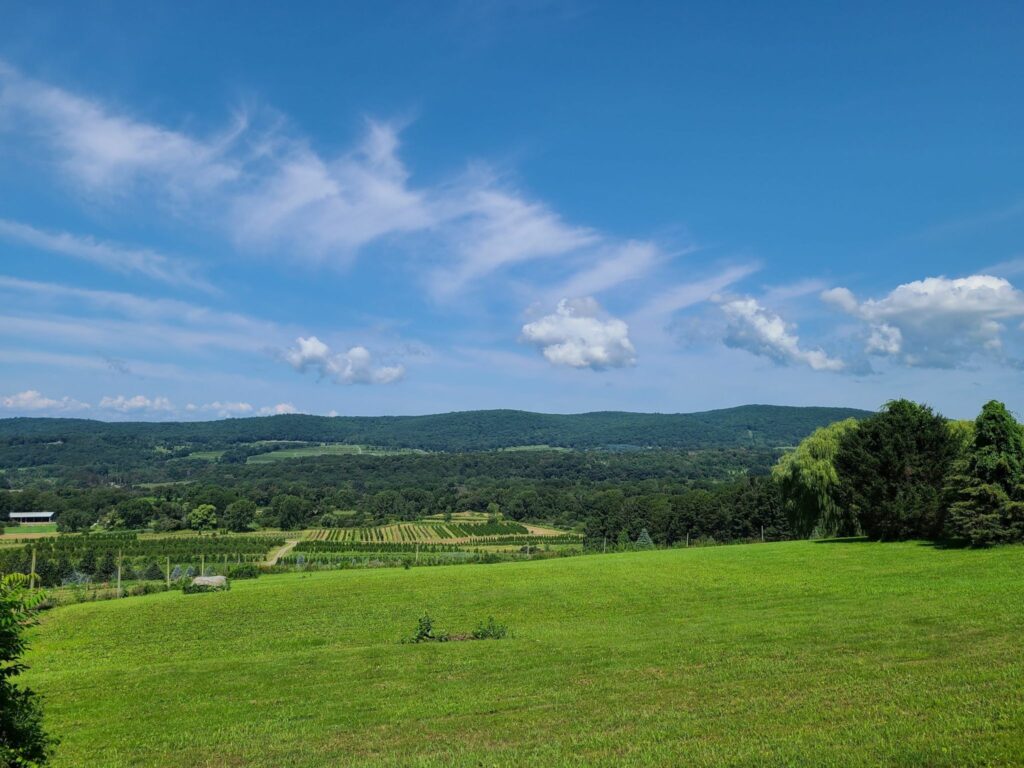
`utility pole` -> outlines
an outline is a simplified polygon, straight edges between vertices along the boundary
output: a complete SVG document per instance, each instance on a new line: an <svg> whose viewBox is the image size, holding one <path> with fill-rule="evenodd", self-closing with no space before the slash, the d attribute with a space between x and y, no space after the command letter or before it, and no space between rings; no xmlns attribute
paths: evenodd
<svg viewBox="0 0 1024 768"><path fill-rule="evenodd" d="M205 553L201 553L201 576L205 576Z"/></svg>
<svg viewBox="0 0 1024 768"><path fill-rule="evenodd" d="M30 584L30 589L35 590L36 570L36 548L37 547L33 546L31 552Z"/></svg>
<svg viewBox="0 0 1024 768"><path fill-rule="evenodd" d="M165 571L167 588L170 589L171 584L170 571L170 560L169 555L166 559Z"/></svg>
<svg viewBox="0 0 1024 768"><path fill-rule="evenodd" d="M122 588L121 590L122 575L123 550L119 550L117 565L117 596L120 597L122 596Z"/></svg>

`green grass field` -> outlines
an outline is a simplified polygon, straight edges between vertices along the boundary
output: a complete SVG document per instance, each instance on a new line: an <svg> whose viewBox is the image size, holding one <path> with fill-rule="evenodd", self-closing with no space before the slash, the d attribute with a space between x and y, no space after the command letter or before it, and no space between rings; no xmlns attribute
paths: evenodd
<svg viewBox="0 0 1024 768"><path fill-rule="evenodd" d="M14 536L24 536L28 534L48 534L57 532L57 523L15 524L5 522L2 527L3 535Z"/></svg>
<svg viewBox="0 0 1024 768"><path fill-rule="evenodd" d="M822 543L800 542L608 555L515 564L290 574L237 583L228 593L188 596L172 593L56 609L34 630L28 682L45 695L49 728L62 739L55 766L228 766L673 765L956 766L1020 764L1024 756L1024 546L981 551L943 550L915 544ZM511 640L399 645L426 609L445 630L468 631L490 614L513 628Z"/></svg>
<svg viewBox="0 0 1024 768"><path fill-rule="evenodd" d="M382 449L359 445L341 444L326 444L322 445L311 445L293 448L286 448L247 457L247 463L252 464L267 463L290 459L329 455L352 455L356 454L375 455L390 455L406 453L426 453L422 451L413 449Z"/></svg>

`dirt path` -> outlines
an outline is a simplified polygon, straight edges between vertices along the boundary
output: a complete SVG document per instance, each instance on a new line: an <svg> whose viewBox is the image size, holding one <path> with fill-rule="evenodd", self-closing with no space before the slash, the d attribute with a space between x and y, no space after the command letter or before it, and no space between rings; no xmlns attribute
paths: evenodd
<svg viewBox="0 0 1024 768"><path fill-rule="evenodd" d="M280 558L290 553L295 546L299 543L299 540L287 540L285 544L274 552L272 554L266 561L266 565L273 566L277 564Z"/></svg>

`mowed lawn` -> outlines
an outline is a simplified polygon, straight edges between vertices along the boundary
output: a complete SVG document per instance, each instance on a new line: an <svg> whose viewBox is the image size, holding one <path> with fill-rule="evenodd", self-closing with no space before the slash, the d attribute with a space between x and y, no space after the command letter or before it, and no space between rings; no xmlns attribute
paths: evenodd
<svg viewBox="0 0 1024 768"><path fill-rule="evenodd" d="M283 575L236 583L230 593L186 596L174 593L62 608L47 614L34 633L28 681L45 695L49 729L62 739L55 766L100 766L801 765L1003 765L1024 763L1024 546L980 551L934 549L926 545L798 542L582 557L525 563ZM402 646L425 609L446 629L465 632L490 615L513 627L513 639Z"/></svg>

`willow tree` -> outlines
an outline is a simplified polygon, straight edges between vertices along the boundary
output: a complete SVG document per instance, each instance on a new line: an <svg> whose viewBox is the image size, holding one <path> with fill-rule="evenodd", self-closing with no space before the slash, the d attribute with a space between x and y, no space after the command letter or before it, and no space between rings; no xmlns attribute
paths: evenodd
<svg viewBox="0 0 1024 768"><path fill-rule="evenodd" d="M858 420L850 418L818 429L805 439L792 451L784 455L773 468L772 475L779 486L784 508L795 534L802 537L848 535L857 533L856 521L842 511L836 501L835 494L839 481L834 462L842 438L857 428Z"/></svg>
<svg viewBox="0 0 1024 768"><path fill-rule="evenodd" d="M1004 541L1024 541L1024 430L1000 401L990 401L983 408L975 423L973 439L961 460L957 463L948 483L953 497L946 523L946 533L952 538L965 540L976 546L984 546Z"/></svg>

